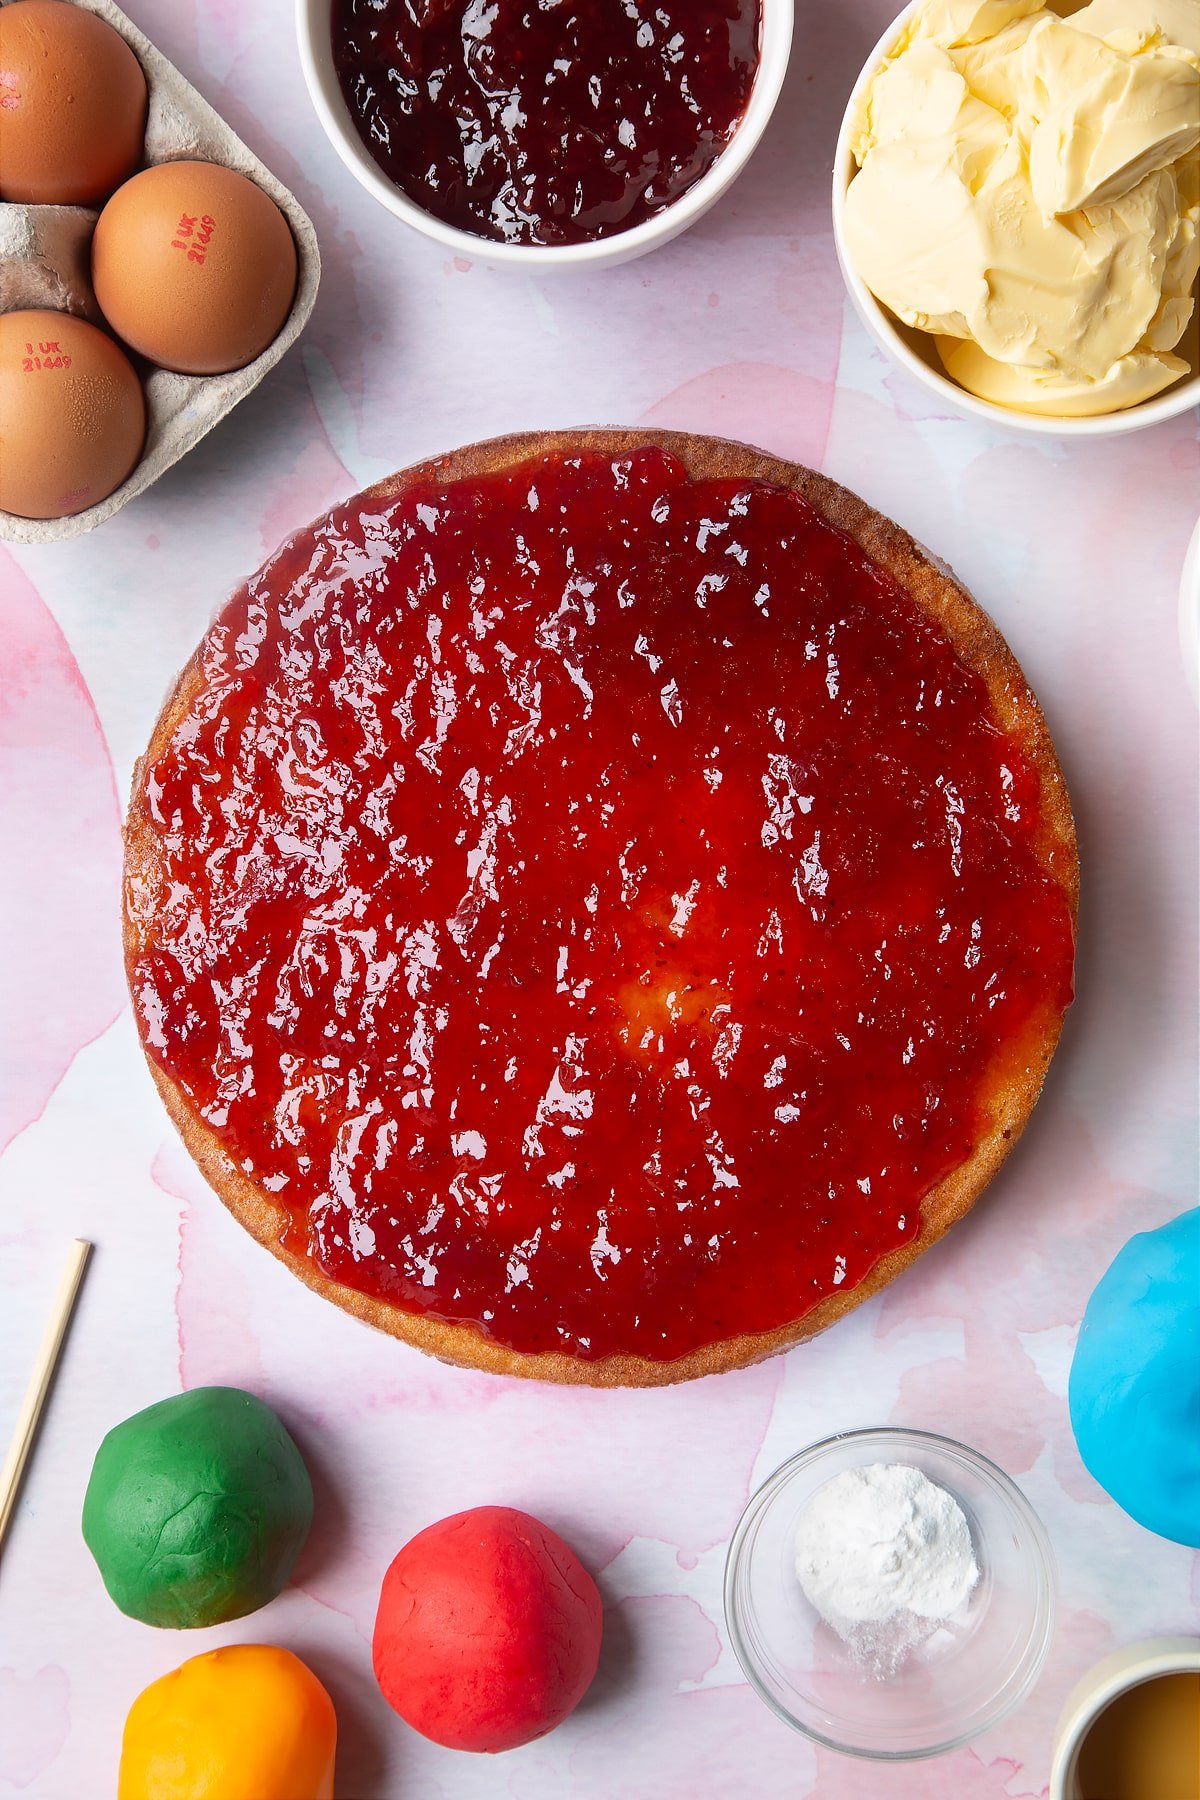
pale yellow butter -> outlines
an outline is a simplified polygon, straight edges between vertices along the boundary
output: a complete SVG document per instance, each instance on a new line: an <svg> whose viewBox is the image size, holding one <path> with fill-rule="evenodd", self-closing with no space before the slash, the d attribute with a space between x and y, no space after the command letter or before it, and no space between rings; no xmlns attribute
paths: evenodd
<svg viewBox="0 0 1200 1800"><path fill-rule="evenodd" d="M1190 60L1149 50L1129 55L1063 21L1047 17L1037 22L1024 47L1021 69L1027 85L1025 129L1028 135L1030 180L1036 202L1045 217L1107 204L1126 194L1149 174L1168 168L1200 144L1200 78Z"/></svg>
<svg viewBox="0 0 1200 1800"><path fill-rule="evenodd" d="M970 391L1016 409L1076 416L1122 409L1163 390L1189 371L1177 351L1189 328L1200 249L1200 52L1200 0L1098 0L1067 20L1033 0L926 0L865 92L853 124L852 146L859 168L846 197L846 237L851 257L871 291L905 323L934 334L945 366Z"/></svg>
<svg viewBox="0 0 1200 1800"><path fill-rule="evenodd" d="M1076 28L1086 30L1133 54L1140 50L1181 48L1200 58L1200 8L1194 0L1128 0L1091 0L1090 4L1072 15L1071 22Z"/></svg>

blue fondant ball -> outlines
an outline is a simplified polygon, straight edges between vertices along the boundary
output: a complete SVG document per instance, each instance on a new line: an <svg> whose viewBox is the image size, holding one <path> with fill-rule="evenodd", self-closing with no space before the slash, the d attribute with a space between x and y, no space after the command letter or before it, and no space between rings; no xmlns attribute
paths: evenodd
<svg viewBox="0 0 1200 1800"><path fill-rule="evenodd" d="M1164 1538L1200 1548L1200 1210L1188 1211L1157 1230L1134 1236L1119 1253L1095 1289L1085 1313L1069 1382L1070 1418L1081 1456L1092 1475L1133 1519Z"/></svg>

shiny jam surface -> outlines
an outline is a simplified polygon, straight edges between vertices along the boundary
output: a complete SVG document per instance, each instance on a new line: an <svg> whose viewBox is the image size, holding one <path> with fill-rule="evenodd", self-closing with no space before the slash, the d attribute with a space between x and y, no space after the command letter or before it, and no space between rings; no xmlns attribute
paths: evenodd
<svg viewBox="0 0 1200 1800"><path fill-rule="evenodd" d="M346 104L367 150L392 182L419 206L446 223L496 241L549 245L580 243L631 227L659 212L703 175L727 143L747 105L758 64L760 0L332 0L333 59Z"/></svg>
<svg viewBox="0 0 1200 1800"><path fill-rule="evenodd" d="M652 446L616 460L595 452L346 507L292 541L226 606L203 646L204 687L145 780L144 801L162 845L163 881L128 898L150 944L134 970L134 999L151 1054L180 1082L230 1155L288 1213L288 1241L337 1281L480 1331L517 1351L673 1358L717 1339L777 1327L865 1276L882 1254L918 1233L920 1199L970 1152L980 1124L981 1078L1005 1043L1071 995L1073 935L1065 899L1034 861L1038 777L994 722L984 686L893 582L793 493L762 483L689 480L675 458Z"/></svg>

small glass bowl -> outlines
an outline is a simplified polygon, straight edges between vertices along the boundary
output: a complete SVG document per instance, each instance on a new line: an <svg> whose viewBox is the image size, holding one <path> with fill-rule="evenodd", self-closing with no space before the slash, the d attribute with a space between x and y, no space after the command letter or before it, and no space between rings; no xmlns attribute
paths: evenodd
<svg viewBox="0 0 1200 1800"><path fill-rule="evenodd" d="M834 1750L878 1760L918 1759L956 1749L997 1723L1029 1693L1045 1662L1054 1629L1056 1582L1053 1554L1042 1524L1013 1482L991 1462L967 1446L931 1434L894 1427L856 1431L819 1442L786 1462L753 1496L735 1531L726 1565L725 1612L733 1648L752 1686L779 1717L801 1733ZM961 1615L909 1655L894 1674L883 1678L864 1670L804 1596L795 1569L794 1547L799 1518L818 1488L845 1471L875 1463L912 1464L957 1499L967 1519L980 1575Z"/></svg>

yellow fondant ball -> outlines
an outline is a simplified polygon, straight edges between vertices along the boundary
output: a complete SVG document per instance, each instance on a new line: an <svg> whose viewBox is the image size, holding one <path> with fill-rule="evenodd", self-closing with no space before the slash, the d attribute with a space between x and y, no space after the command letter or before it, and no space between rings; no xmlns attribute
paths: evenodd
<svg viewBox="0 0 1200 1800"><path fill-rule="evenodd" d="M145 1689L133 1703L124 1730L117 1800L290 1800L332 1800L337 1723L329 1694L303 1662L287 1650L261 1645L238 1645L195 1656Z"/></svg>

